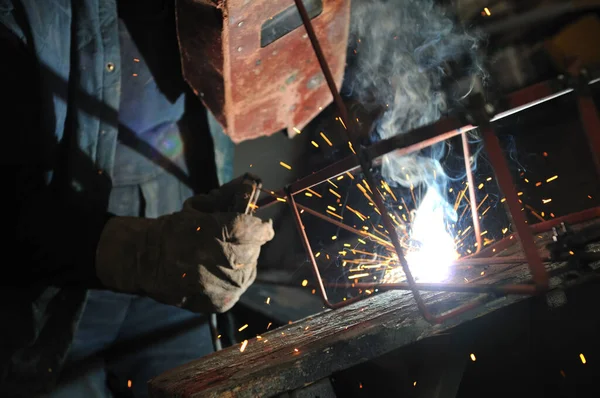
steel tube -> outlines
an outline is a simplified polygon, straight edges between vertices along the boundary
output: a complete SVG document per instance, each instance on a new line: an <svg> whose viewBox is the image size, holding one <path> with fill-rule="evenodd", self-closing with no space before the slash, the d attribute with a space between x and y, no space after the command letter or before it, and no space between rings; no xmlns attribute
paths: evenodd
<svg viewBox="0 0 600 398"><path fill-rule="evenodd" d="M480 226L474 178L470 158L471 158L469 144L467 134L463 133L461 136L464 160L466 172L470 202L471 213L473 221L473 226L477 244L476 253L480 251L482 247L481 226Z"/></svg>
<svg viewBox="0 0 600 398"><path fill-rule="evenodd" d="M440 283L416 283L416 288L422 291L446 291L468 293L485 293L508 294L519 294L530 295L540 291L536 285L521 284L501 285L471 284ZM372 283L359 283L336 283L326 284L327 287L348 288L350 287L362 289L397 290L411 290L411 286L407 283L403 282L397 283L386 283L382 284Z"/></svg>
<svg viewBox="0 0 600 398"><path fill-rule="evenodd" d="M519 236L533 279L540 288L547 288L548 284L548 275L541 260L530 229L521 210L517 193L505 158L498 138L490 125L482 127L484 143L484 146L487 151L489 158L501 190L504 196L516 230Z"/></svg>

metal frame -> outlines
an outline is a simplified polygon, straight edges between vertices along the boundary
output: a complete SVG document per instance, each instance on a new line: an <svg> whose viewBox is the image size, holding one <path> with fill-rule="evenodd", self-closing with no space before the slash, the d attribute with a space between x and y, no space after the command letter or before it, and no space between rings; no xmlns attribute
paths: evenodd
<svg viewBox="0 0 600 398"><path fill-rule="evenodd" d="M467 136L468 132L478 127L482 132L484 147L487 151L500 188L506 199L507 206L523 248L525 257L498 260L467 258L456 263L478 260L487 263L527 263L532 276L533 284L507 285L501 286L477 284L432 283L417 283L410 270L395 229L381 196L374 192L373 200L382 217L382 223L389 234L390 241L381 240L384 245L393 246L408 282L389 284L354 284L355 287L369 288L410 290L423 317L431 323L439 323L482 304L488 297L484 296L441 315L433 315L425 304L419 291L447 291L471 293L514 294L533 295L547 290L549 277L534 241L531 227L527 225L519 203L517 193L498 139L491 123L534 106L572 92L577 88L549 82L541 83L515 93L507 98L509 110L493 115L493 107L481 105L471 117L471 124L466 124L457 118L445 118L433 124L416 129L410 132L377 142L369 147L363 147L358 143L355 123L349 118L346 107L339 93L302 0L294 0L342 120L346 127L350 141L357 152L357 156L349 156L288 186L285 190L272 194L273 198L267 198L258 203L259 208L267 207L284 197L290 207L317 282L318 291L327 307L335 309L362 299L367 295L362 295L335 304L329 301L321 275L300 215L299 208L311 214L352 232L364 236L363 232L336 221L296 202L293 196L315 185L360 167L369 186L377 186L370 170L374 160L381 155L394 151L399 154L414 152L460 134L462 137L474 230L480 229ZM578 102L583 126L589 141L599 175L600 168L600 120L587 86L600 81L587 79L585 72L579 79ZM600 215L600 208L592 212L577 213L578 218ZM479 233L477 233L478 240L477 251L480 255L484 254ZM558 82L565 80L564 75Z"/></svg>

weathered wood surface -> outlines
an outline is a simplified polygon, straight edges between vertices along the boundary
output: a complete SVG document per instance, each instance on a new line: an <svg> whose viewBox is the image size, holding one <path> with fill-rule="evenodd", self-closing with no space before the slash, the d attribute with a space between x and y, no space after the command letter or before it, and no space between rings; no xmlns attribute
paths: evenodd
<svg viewBox="0 0 600 398"><path fill-rule="evenodd" d="M264 334L258 339L251 339L243 353L237 345L167 372L150 381L149 385L151 397L271 397L321 379L339 371L384 354L398 348L449 329L457 325L526 298L522 296L512 296L492 298L482 306L438 325L430 325L420 315L409 292L392 291L383 293L334 311L326 311ZM511 267L491 266L486 269L486 276L480 283L511 283L522 282L530 278L525 264ZM444 312L480 296L457 293L425 293L423 297L434 313ZM555 289L579 283L597 275L593 274L576 278L551 277L551 287ZM552 271L560 270L565 263L553 263L547 267ZM547 243L548 234L537 240L539 244ZM518 246L513 246L509 252L519 252ZM479 275L481 269L470 271Z"/></svg>

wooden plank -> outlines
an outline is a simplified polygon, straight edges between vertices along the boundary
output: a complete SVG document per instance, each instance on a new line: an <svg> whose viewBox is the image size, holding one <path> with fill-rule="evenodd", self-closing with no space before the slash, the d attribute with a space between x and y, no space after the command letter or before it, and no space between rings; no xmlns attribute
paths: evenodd
<svg viewBox="0 0 600 398"><path fill-rule="evenodd" d="M524 296L511 296L492 299L476 309L452 319L441 325L430 325L419 315L410 292L391 291L383 293L334 311L326 311L270 332L249 341L244 351L240 353L240 346L231 347L167 372L149 382L150 394L153 398L176 397L271 397L327 377L333 373L377 357L398 348L447 330L462 323L524 299ZM423 297L432 310L441 313L481 296L467 294L445 293L425 293ZM484 283L517 283L530 279L526 265L513 267L489 266ZM551 286L555 288L570 284L582 283L594 275L567 281L560 277L552 277ZM552 272L564 267L563 263L553 263L548 267ZM545 244L550 236L546 233L537 243ZM518 251L518 246L513 246L509 252ZM471 272L479 273L479 268Z"/></svg>

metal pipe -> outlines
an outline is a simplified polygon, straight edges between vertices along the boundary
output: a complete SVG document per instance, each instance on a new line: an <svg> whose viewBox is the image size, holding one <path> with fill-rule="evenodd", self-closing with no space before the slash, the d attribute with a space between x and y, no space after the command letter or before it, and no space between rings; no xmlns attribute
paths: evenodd
<svg viewBox="0 0 600 398"><path fill-rule="evenodd" d="M441 291L469 293L484 293L507 294L518 294L531 295L540 291L536 285L528 284L494 285L478 284L437 283L416 283L416 287L421 291ZM370 289L387 290L411 290L412 288L407 282L376 284L378 283L359 283L334 283L326 284L327 287L346 288Z"/></svg>
<svg viewBox="0 0 600 398"><path fill-rule="evenodd" d="M548 288L548 275L542 262L540 257L531 232L522 212L517 193L505 158L498 138L490 125L482 128L483 134L484 146L487 151L489 158L501 190L506 198L506 202L516 230L519 236L533 279L540 288Z"/></svg>
<svg viewBox="0 0 600 398"><path fill-rule="evenodd" d="M463 149L463 153L466 172L468 187L470 201L470 205L473 222L473 225L477 246L475 254L479 252L483 246L482 241L477 202L473 172L471 165L471 159L469 144L467 134L463 133L461 136Z"/></svg>

